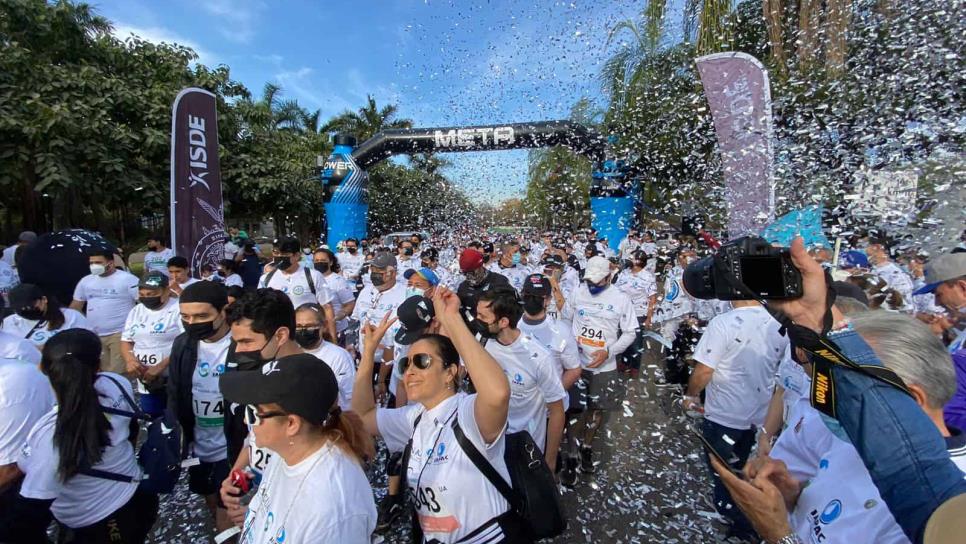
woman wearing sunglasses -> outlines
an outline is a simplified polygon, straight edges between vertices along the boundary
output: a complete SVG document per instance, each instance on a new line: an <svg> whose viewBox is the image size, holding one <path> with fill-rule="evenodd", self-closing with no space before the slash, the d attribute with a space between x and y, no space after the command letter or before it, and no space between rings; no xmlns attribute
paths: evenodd
<svg viewBox="0 0 966 544"><path fill-rule="evenodd" d="M377 519L372 490L361 464L374 456L372 439L362 432L361 421L351 412L343 412L338 405L338 384L332 370L312 355L302 353L279 358L255 370L230 372L220 376L219 384L226 401L244 405L244 422L251 426L257 445L273 452L245 514L239 544L340 542L351 543L368 543ZM221 495L232 519L245 507L240 502L241 489L223 484Z"/></svg>
<svg viewBox="0 0 966 544"><path fill-rule="evenodd" d="M367 431L384 439L391 452L401 450L412 440L411 452L404 468L410 496L414 499L417 521L413 541L431 543L507 543L526 542L520 520L497 490L476 467L457 442L454 423L508 482L509 477L504 460L504 433L506 426L510 389L502 368L483 348L462 321L459 298L446 288L437 287L433 301L437 318L447 335L425 335L412 344L408 356L399 362L410 405L395 409L376 408L371 386L375 354L383 336L396 319L384 318L377 328L367 324L362 361L358 369L352 402L353 410L361 416ZM470 395L458 391L458 369L460 357L479 393Z"/></svg>

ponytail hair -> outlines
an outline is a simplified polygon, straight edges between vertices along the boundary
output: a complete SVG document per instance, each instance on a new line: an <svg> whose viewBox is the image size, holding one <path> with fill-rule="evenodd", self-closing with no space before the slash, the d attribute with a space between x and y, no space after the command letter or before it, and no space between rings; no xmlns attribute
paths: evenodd
<svg viewBox="0 0 966 544"><path fill-rule="evenodd" d="M110 423L102 411L94 383L99 370L101 350L100 338L92 332L82 329L68 329L51 338L45 345L42 352L41 369L48 378L54 391L58 405L53 442L59 457L57 474L63 482L78 474L80 470L94 466L101 460L104 450L109 444Z"/></svg>
<svg viewBox="0 0 966 544"><path fill-rule="evenodd" d="M66 319L62 309L62 305L56 296L46 295L47 303L45 314L43 319L47 321L47 329L53 331L61 328L64 324Z"/></svg>
<svg viewBox="0 0 966 544"><path fill-rule="evenodd" d="M373 460L375 456L375 449L372 437L365 432L363 421L359 415L351 411L342 411L337 405L321 426L315 425L319 432L336 446L341 448L344 452L355 458L361 464Z"/></svg>

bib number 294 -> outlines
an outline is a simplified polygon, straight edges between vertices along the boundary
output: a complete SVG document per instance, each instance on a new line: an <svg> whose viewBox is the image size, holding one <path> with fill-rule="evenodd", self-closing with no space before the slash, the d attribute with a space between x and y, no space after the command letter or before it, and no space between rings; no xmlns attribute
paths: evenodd
<svg viewBox="0 0 966 544"><path fill-rule="evenodd" d="M579 337L580 344L597 349L603 349L606 343L604 339L603 331L600 329L596 329L591 327L581 326L581 331Z"/></svg>

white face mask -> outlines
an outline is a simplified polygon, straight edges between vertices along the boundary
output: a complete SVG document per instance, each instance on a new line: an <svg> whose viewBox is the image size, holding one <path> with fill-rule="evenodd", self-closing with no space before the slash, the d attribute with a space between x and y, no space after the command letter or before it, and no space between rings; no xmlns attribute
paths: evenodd
<svg viewBox="0 0 966 544"><path fill-rule="evenodd" d="M406 299L415 296L419 296L421 297L425 295L425 290L415 287L407 287L406 292Z"/></svg>
<svg viewBox="0 0 966 544"><path fill-rule="evenodd" d="M89 268L92 275L99 276L103 275L106 271L106 266L102 264L90 264Z"/></svg>

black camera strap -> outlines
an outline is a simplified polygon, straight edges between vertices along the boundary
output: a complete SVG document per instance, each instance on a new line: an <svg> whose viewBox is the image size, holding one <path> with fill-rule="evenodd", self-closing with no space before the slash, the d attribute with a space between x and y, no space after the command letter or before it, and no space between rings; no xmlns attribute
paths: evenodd
<svg viewBox="0 0 966 544"><path fill-rule="evenodd" d="M836 294L832 287L830 272L825 270L826 304L821 333L795 323L786 315L769 305L765 299L751 290L733 274L724 259L715 254L714 263L733 287L750 299L758 301L781 326L780 333L788 335L791 343L793 358L795 358L795 349L800 348L808 354L812 367L810 399L814 408L831 417L835 418L834 378L832 370L833 366L843 366L883 382L904 392L910 394L902 379L893 371L881 365L862 365L852 360L827 336L833 325L833 321L831 309L836 299Z"/></svg>

